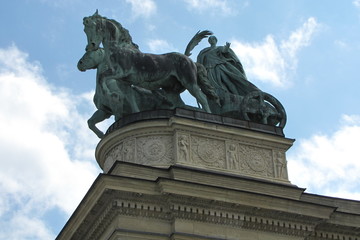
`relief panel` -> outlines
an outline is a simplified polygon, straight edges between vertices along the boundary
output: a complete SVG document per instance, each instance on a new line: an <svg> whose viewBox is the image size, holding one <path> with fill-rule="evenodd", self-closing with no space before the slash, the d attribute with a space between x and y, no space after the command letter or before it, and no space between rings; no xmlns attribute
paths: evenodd
<svg viewBox="0 0 360 240"><path fill-rule="evenodd" d="M115 162L116 161L120 161L124 158L122 157L123 153L123 143L121 142L110 150L105 156L105 160L103 170L106 174L108 172Z"/></svg>
<svg viewBox="0 0 360 240"><path fill-rule="evenodd" d="M177 162L187 163L191 162L190 159L190 147L191 149L190 142L190 137L188 134L178 133L176 142L177 144Z"/></svg>
<svg viewBox="0 0 360 240"><path fill-rule="evenodd" d="M165 136L162 135L158 136L152 136L140 137L136 139L136 156L139 164L150 165L169 165L173 163L174 154L172 136Z"/></svg>
<svg viewBox="0 0 360 240"><path fill-rule="evenodd" d="M285 152L277 150L275 151L273 151L273 155L275 167L275 177L282 179L288 180L287 163Z"/></svg>
<svg viewBox="0 0 360 240"><path fill-rule="evenodd" d="M267 177L274 177L274 169L272 157L272 150L246 145L238 145L239 165L239 171L253 175L257 175Z"/></svg>
<svg viewBox="0 0 360 240"><path fill-rule="evenodd" d="M225 141L211 138L207 137L191 136L191 148L192 160L194 164L202 166L207 166L225 169Z"/></svg>

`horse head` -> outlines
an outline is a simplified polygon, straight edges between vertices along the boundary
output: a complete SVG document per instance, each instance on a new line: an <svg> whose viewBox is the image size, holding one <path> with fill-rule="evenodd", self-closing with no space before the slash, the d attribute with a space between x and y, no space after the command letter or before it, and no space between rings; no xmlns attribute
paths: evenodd
<svg viewBox="0 0 360 240"><path fill-rule="evenodd" d="M96 69L99 65L99 64L103 62L105 54L104 49L100 48L96 49L98 50L88 51L82 56L77 65L78 69L83 72L89 69Z"/></svg>
<svg viewBox="0 0 360 240"><path fill-rule="evenodd" d="M138 49L138 46L132 42L132 38L129 33L127 29L123 28L121 24L114 20L103 17L96 12L91 16L83 18L84 30L86 34L88 43L86 47L86 51L90 51L98 49L101 43L103 44L104 48L115 46L121 46L125 45L134 49Z"/></svg>
<svg viewBox="0 0 360 240"><path fill-rule="evenodd" d="M86 17L83 18L84 31L86 34L88 43L86 47L86 51L92 51L98 49L104 37L102 23L102 19L104 19L105 18L98 14L98 10L92 16Z"/></svg>

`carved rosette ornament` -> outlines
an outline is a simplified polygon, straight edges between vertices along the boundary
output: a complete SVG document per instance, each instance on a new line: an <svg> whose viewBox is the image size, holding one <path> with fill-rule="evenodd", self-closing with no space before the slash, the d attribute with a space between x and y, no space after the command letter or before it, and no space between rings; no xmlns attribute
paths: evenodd
<svg viewBox="0 0 360 240"><path fill-rule="evenodd" d="M257 175L268 177L274 177L274 169L272 157L272 152L270 149L266 149L253 146L243 145L239 145L239 154L241 161L240 166L240 170L247 173Z"/></svg>
<svg viewBox="0 0 360 240"><path fill-rule="evenodd" d="M140 164L149 165L154 165L167 166L174 162L173 155L173 151L172 136L143 136L145 137L132 138L122 141L111 149L105 156L104 166L103 168L104 172L108 172L115 162L116 161L122 161Z"/></svg>
<svg viewBox="0 0 360 240"><path fill-rule="evenodd" d="M225 142L220 140L196 136L192 136L191 140L192 146L193 160L195 164L199 164L203 166L207 166L225 169Z"/></svg>
<svg viewBox="0 0 360 240"><path fill-rule="evenodd" d="M168 165L173 162L173 151L172 136L148 136L146 137L141 137L137 139L136 144L138 163L148 165Z"/></svg>

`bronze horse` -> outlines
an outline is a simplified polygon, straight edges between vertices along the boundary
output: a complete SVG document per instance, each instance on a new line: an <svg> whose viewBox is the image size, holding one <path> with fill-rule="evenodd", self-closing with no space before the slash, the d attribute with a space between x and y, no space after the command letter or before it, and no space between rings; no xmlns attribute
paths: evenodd
<svg viewBox="0 0 360 240"><path fill-rule="evenodd" d="M183 54L179 53L169 53L160 55L143 53L139 50L137 45L133 43L128 31L122 27L119 23L101 16L96 12L93 16L85 17L83 22L85 27L84 30L87 36L88 44L85 50L90 51L97 50L102 42L105 52L105 57L110 67L112 73L105 77L104 81L111 79L128 82L129 84L152 90L162 89L165 93L169 101L175 101L178 97L180 93L187 89L198 101L206 112L211 112L207 99L219 99L213 88L209 83L207 78L206 71L202 65L196 64L189 58Z"/></svg>
<svg viewBox="0 0 360 240"><path fill-rule="evenodd" d="M85 71L91 69L97 69L96 80L96 85L95 94L93 100L97 110L90 118L88 121L89 128L100 138L104 137L104 133L96 127L96 124L103 121L113 115L115 116L115 120L118 120L124 116L133 113L144 111L159 109L172 109L178 106L185 106L180 97L177 99L176 106L171 103L172 102L167 101L162 90L151 91L138 87L130 85L122 81L116 81L113 79L108 79L108 81L103 81L108 72L108 66L105 57L104 49L98 48L97 50L91 51L87 51L80 59L77 66L80 71Z"/></svg>

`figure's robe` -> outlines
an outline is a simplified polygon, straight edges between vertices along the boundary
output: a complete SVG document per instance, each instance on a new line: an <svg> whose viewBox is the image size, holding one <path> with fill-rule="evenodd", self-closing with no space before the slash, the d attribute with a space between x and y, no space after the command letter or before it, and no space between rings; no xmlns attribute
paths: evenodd
<svg viewBox="0 0 360 240"><path fill-rule="evenodd" d="M209 80L210 80L214 87L222 89L226 92L240 96L244 96L253 91L259 90L255 85L248 81L242 65L240 61L234 52L229 48L222 46L218 46L216 47L209 47L202 50L198 55L197 62L203 64L207 70Z"/></svg>

